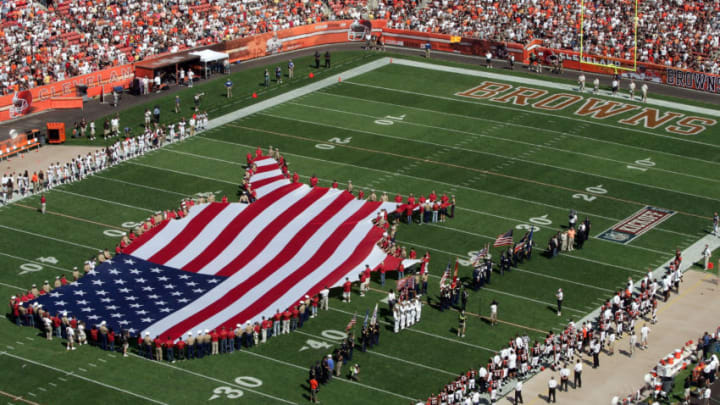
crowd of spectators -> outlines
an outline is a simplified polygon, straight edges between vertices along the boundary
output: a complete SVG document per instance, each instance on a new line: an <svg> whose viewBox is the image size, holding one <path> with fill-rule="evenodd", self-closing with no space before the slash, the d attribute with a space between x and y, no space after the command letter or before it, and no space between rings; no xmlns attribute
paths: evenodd
<svg viewBox="0 0 720 405"><path fill-rule="evenodd" d="M389 27L466 36L475 38L525 43L534 38L542 39L545 45L552 48L580 50L581 3L562 0L499 0L492 2L472 0L433 0L424 5L415 0L379 0L374 7L365 0L306 0L294 2L287 0L176 0L164 2L137 0L118 2L107 0L58 0L45 5L33 0L7 0L0 7L0 92L6 94L145 58L149 56L330 19L386 18ZM637 36L638 60L714 73L720 73L720 5L716 2L665 0L654 0L639 3ZM631 1L607 1L592 0L584 2L584 51L589 54L632 59L635 48L635 3Z"/></svg>

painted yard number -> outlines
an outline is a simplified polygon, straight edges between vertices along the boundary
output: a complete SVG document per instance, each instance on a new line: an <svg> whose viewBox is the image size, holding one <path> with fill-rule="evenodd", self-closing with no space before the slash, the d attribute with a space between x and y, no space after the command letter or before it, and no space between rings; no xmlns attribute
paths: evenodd
<svg viewBox="0 0 720 405"><path fill-rule="evenodd" d="M603 188L603 185L599 185L597 186L592 186L585 189L588 193L595 194L593 195L582 193L578 193L571 195L575 199L582 199L585 201L590 202L594 201L597 197L596 195L599 195L607 194L607 190Z"/></svg>
<svg viewBox="0 0 720 405"><path fill-rule="evenodd" d="M107 229L103 231L103 235L113 238L120 238L126 234L127 233L118 229ZM132 222L125 222L123 223L122 223L121 227L131 229L133 229L138 226L142 225L142 223Z"/></svg>
<svg viewBox="0 0 720 405"><path fill-rule="evenodd" d="M644 172L649 168L655 166L655 162L651 161L651 157L647 157L649 158L634 161L636 165L628 165L626 166L628 169L637 170Z"/></svg>
<svg viewBox="0 0 720 405"><path fill-rule="evenodd" d="M327 349L333 347L330 343L313 339L307 339L305 345L301 347L299 351L303 351L309 349ZM346 338L347 334L345 332L337 330L325 330L320 334L326 339L336 341L340 341Z"/></svg>
<svg viewBox="0 0 720 405"><path fill-rule="evenodd" d="M523 229L528 231L533 230L531 231L538 232L541 228L536 225L548 226L552 224L551 220L547 218L548 214L542 215L543 216L529 218L528 221L532 224L518 224L515 229Z"/></svg>
<svg viewBox="0 0 720 405"><path fill-rule="evenodd" d="M19 266L22 271L18 275L23 275L28 273L37 272L43 270L44 268L43 266L37 263L25 263ZM54 257L48 256L46 257L40 257L34 260L43 263L48 263L52 265L56 265L59 261Z"/></svg>
<svg viewBox="0 0 720 405"><path fill-rule="evenodd" d="M328 140L329 144L316 144L315 147L322 150L331 150L335 148L335 147L332 143L339 144L343 145L351 142L352 137L348 137L343 139L337 137L333 137Z"/></svg>
<svg viewBox="0 0 720 405"><path fill-rule="evenodd" d="M403 121L406 115L404 114L403 114L399 116L389 116L391 115L386 116L382 119L375 120L374 122L375 124L387 126L392 125L397 121Z"/></svg>
<svg viewBox="0 0 720 405"><path fill-rule="evenodd" d="M227 386L221 386L213 389L213 394L208 400L212 400L223 397L227 399L236 399L241 397L245 394L242 390L235 388ZM261 380L254 377L246 376L242 376L236 378L234 382L238 385L243 387L250 388L257 388L263 385Z"/></svg>

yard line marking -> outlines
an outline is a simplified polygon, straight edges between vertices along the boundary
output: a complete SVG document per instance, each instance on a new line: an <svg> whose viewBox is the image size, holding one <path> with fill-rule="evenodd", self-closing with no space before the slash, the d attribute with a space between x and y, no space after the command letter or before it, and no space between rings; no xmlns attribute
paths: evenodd
<svg viewBox="0 0 720 405"><path fill-rule="evenodd" d="M403 174L399 174L399 176L426 182L439 184L451 187L456 187L479 193L490 195L495 197L513 200L563 211L565 214L570 208L557 206L536 201L495 193L488 191L465 186L447 183L437 180L432 180L415 176ZM389 172L383 170L341 162L327 160L299 154L283 152L284 155L315 161L333 164L339 166L351 167L380 173L389 174ZM201 137L199 138L190 138L201 140L225 144L233 145L237 147L256 149L254 146L207 137ZM608 217L586 211L578 211L579 214L583 213L590 216L616 222L620 220L619 218ZM653 229L656 230L684 236L695 236L658 227ZM461 207L456 208L461 210L474 211L467 208ZM162 149L162 150L181 153L172 149ZM378 191L388 191L378 189Z"/></svg>
<svg viewBox="0 0 720 405"><path fill-rule="evenodd" d="M234 165L243 165L239 163L217 158L186 152L177 151L169 149L164 149L165 151L185 155L195 156L195 157L213 160L223 162ZM493 236L479 234L450 227L432 224L428 224L429 226L433 226L452 231L471 234L472 235L493 240L497 238ZM610 267L636 272L640 274L644 274L644 272L619 266L597 261L593 261L596 263L603 263ZM566 255L566 257L582 260L590 260L578 256ZM649 249L637 246L629 245L628 247L644 250L648 250ZM464 210L480 214L484 213L481 211L477 211L465 208ZM654 253L663 254L667 253L650 249ZM226 142L237 145L241 145L241 144L230 142ZM613 242L605 241L609 244ZM208 138L199 138L203 140ZM488 215L494 215L493 213ZM603 239L595 238L601 240Z"/></svg>
<svg viewBox="0 0 720 405"><path fill-rule="evenodd" d="M68 218L92 224L124 231L124 229L119 227L90 220L78 217L76 217L49 210L45 210L47 214ZM24 205L19 203L12 204L15 206L36 211L37 211L37 208L29 206Z"/></svg>
<svg viewBox="0 0 720 405"><path fill-rule="evenodd" d="M522 154L523 158L514 157L495 153L484 152L476 149L472 149L454 145L441 144L412 138L401 137L380 133L320 123L313 121L303 120L280 115L274 115L261 112L256 114L275 118L321 126L340 129L350 132L354 132L418 143L426 144L490 156L501 157L509 161L520 162L526 162L530 164L598 177L610 180L680 193L684 192L643 183L638 183L623 179L619 179L590 172L585 172L564 167L528 160L526 156L538 150ZM515 142L536 148L546 148L558 151L564 150L541 145L484 135L471 132L424 124L416 123L406 120L398 120L397 123L406 125L433 129L477 137L479 136L511 142ZM381 117L316 106L294 102L289 102L288 104L344 114L366 117L372 119L383 119ZM652 169L707 181L720 182L720 180L662 169L653 166ZM626 162L584 154L580 152L570 152L588 157L600 159L622 164L634 164L631 162ZM687 194L698 197L697 194ZM501 167L507 166L505 162Z"/></svg>
<svg viewBox="0 0 720 405"><path fill-rule="evenodd" d="M492 353L496 353L498 351L482 346L473 344L439 335L428 332L415 328L407 328L404 330L408 331L421 334L439 339L445 340L450 342L484 350ZM354 313L342 310L332 307L328 308L331 310L349 315L354 315ZM377 321L387 325L392 325L391 323L381 320Z"/></svg>
<svg viewBox="0 0 720 405"><path fill-rule="evenodd" d="M386 155L395 158L423 162L434 165L460 169L481 174L510 179L512 180L554 188L575 193L581 193L584 191L560 185L547 183L540 181L511 175L484 169L480 169L441 161L396 153L388 151L360 147L344 144L337 144L334 146L354 150L381 155ZM294 139L316 143L317 139L259 128L251 127L235 124L227 124L232 127ZM603 198L634 205L645 206L649 204L607 195L598 195L597 197ZM711 218L700 215L674 210L680 214L695 217L705 220L709 220ZM715 201L714 198L675 191L677 193Z"/></svg>
<svg viewBox="0 0 720 405"><path fill-rule="evenodd" d="M509 122L503 122L490 119L429 109L422 108L401 104L390 103L377 100L369 100L364 98L319 91L317 94L327 95L355 100L365 101L369 103L382 104L425 112L434 113L473 120L489 122L510 126L524 128L591 141L608 144L625 148L629 148L651 153L655 153L672 156L674 158L678 158L713 164L719 164L714 162L658 150L654 150L632 145L627 145L615 142L603 140L551 129L535 127ZM502 138L485 134L466 132L469 134L475 134L476 136L502 140L512 142L560 151L624 164L634 164L631 162L625 162L618 160L580 152L517 140ZM712 181L720 181L720 180L697 176L682 172L677 172L666 169L661 169L656 166L648 169L667 172ZM464 133L465 131L442 128L450 131ZM363 115L358 113L345 112L354 115ZM404 120L401 122L408 122Z"/></svg>
<svg viewBox="0 0 720 405"><path fill-rule="evenodd" d="M256 114L283 120L300 122L323 127L340 129L349 132L353 132L385 138L395 139L407 142L411 142L449 148L465 152L475 153L481 155L500 157L509 161L528 163L534 165L551 168L572 173L596 177L607 180L630 184L641 187L646 187L671 193L681 194L693 197L711 200L716 200L716 198L686 192L653 185L626 180L595 173L542 163L510 156L487 152L457 146L453 146L417 139L385 134L369 131L319 123L314 121L310 121L276 115L272 115L260 112ZM413 123L408 121L396 121L401 124L424 127L452 132L460 132L468 134L473 134L470 132L460 131L436 126ZM345 111L291 102L290 104L342 113ZM371 116L367 116L371 118L378 118Z"/></svg>
<svg viewBox="0 0 720 405"><path fill-rule="evenodd" d="M74 246L96 251L102 251L102 249L98 248L67 241L39 234L33 232L27 231L12 227L0 224L0 228L2 228L18 232L27 234L46 239Z"/></svg>
<svg viewBox="0 0 720 405"><path fill-rule="evenodd" d="M553 279L560 281L578 285L586 287L600 290L610 292L614 292L614 290L604 288L567 279L551 276L544 273L538 273L516 267L512 271L517 271L534 275L539 277L543 277ZM450 252L426 246L422 245L412 242L397 240L397 242L419 247L427 250L431 250L457 257L466 257L466 255Z"/></svg>
<svg viewBox="0 0 720 405"><path fill-rule="evenodd" d="M335 380L351 384L357 385L362 387L392 395L399 398L412 401L417 401L417 399L393 392L354 381L341 378L337 378L333 380ZM241 350L239 352L268 360L291 367L299 369L307 372L307 368L291 363L281 360L266 356L247 350Z"/></svg>
<svg viewBox="0 0 720 405"><path fill-rule="evenodd" d="M119 183L152 190L157 191L178 195L183 197L187 197L190 195L177 192L140 184L130 182L110 177L96 175L91 178L98 178Z"/></svg>
<svg viewBox="0 0 720 405"><path fill-rule="evenodd" d="M155 211L127 204L121 203L115 201L111 201L100 198L72 192L56 187L51 191L56 191L62 193L68 194L80 197L94 200L111 204L122 206L128 208L134 209L147 212L155 212Z"/></svg>
<svg viewBox="0 0 720 405"><path fill-rule="evenodd" d="M25 399L21 396L16 396L12 394L8 393L4 391L0 391L0 395L2 395L6 396L10 398L14 401L20 401L30 405L41 405L37 403L26 399ZM12 404L9 401L8 404Z"/></svg>
<svg viewBox="0 0 720 405"><path fill-rule="evenodd" d="M18 260L26 262L29 262L41 265L43 266L70 273L72 271L71 270L44 263L41 263L37 261L30 259L12 255L6 253L0 252L0 255L12 258Z"/></svg>
<svg viewBox="0 0 720 405"><path fill-rule="evenodd" d="M599 122L585 120L581 118L577 118L556 114L547 113L502 105L461 99L411 91L393 88L385 86L379 86L349 81L344 81L341 83L357 86L377 89L400 93L416 95L443 100L470 104L487 106L495 108L521 112L524 114L532 114L579 122L583 124L593 125L610 128L614 130L619 130L639 133L680 142L685 142L706 147L720 148L720 145L717 145L705 142L673 137L674 136L660 134L635 128L630 128Z"/></svg>
<svg viewBox="0 0 720 405"><path fill-rule="evenodd" d="M369 350L365 352L383 357L400 362L412 365L421 368L423 368L435 371L456 377L462 373L458 372L452 372L422 364L417 363L392 356L381 353L374 350ZM296 329L295 333L297 333L308 336L334 343L337 343L338 341L300 331Z"/></svg>
<svg viewBox="0 0 720 405"><path fill-rule="evenodd" d="M38 362L19 356L4 352L0 352L0 355L3 355L30 363L38 366L43 367L72 376L79 379L89 382L137 397L157 404L166 405L165 403L158 401L140 394L139 394L101 382L85 377L77 375L71 372ZM63 381L68 381L61 377L57 377Z"/></svg>
<svg viewBox="0 0 720 405"><path fill-rule="evenodd" d="M164 362L159 362L152 360L146 358L133 353L127 353L131 356L139 359L143 361L147 361L153 364L166 367L188 374L208 380L249 391L264 397L276 400L285 403L293 405L297 405L296 403L268 394L230 382L202 374L183 368L171 365Z"/></svg>
<svg viewBox="0 0 720 405"><path fill-rule="evenodd" d="M231 184L236 186L240 184L240 182L234 182L212 178L189 173L176 170L153 166L134 162L127 161L124 163L128 164L133 165L150 168L163 171L189 176L222 183ZM167 150L165 149L158 149L161 150Z"/></svg>
<svg viewBox="0 0 720 405"><path fill-rule="evenodd" d="M17 286L4 283L0 282L0 285L7 287L16 289L22 291L26 291L25 289Z"/></svg>

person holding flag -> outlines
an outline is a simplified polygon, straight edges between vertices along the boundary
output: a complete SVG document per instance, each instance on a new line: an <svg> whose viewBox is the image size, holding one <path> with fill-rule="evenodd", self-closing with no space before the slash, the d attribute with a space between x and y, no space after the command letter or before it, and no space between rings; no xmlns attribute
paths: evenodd
<svg viewBox="0 0 720 405"><path fill-rule="evenodd" d="M348 324L345 329L346 333L350 333L349 332L355 325L357 321L357 313L355 313Z"/></svg>
<svg viewBox="0 0 720 405"><path fill-rule="evenodd" d="M498 235L493 245L493 247L513 246L513 229L510 229L509 231L503 234Z"/></svg>
<svg viewBox="0 0 720 405"><path fill-rule="evenodd" d="M466 327L466 324L467 318L464 310L461 310L459 316L459 323L457 335L459 337L465 338Z"/></svg>

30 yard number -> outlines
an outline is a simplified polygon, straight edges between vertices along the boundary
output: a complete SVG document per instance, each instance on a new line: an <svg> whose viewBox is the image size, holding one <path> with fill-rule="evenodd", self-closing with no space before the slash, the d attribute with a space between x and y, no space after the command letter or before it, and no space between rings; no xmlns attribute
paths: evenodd
<svg viewBox="0 0 720 405"><path fill-rule="evenodd" d="M213 394L208 400L212 400L224 397L227 399L236 399L241 397L245 394L242 390L232 387L226 386L221 386L213 389ZM248 376L239 376L234 381L236 385L247 388L257 388L263 385L261 380L257 378Z"/></svg>

